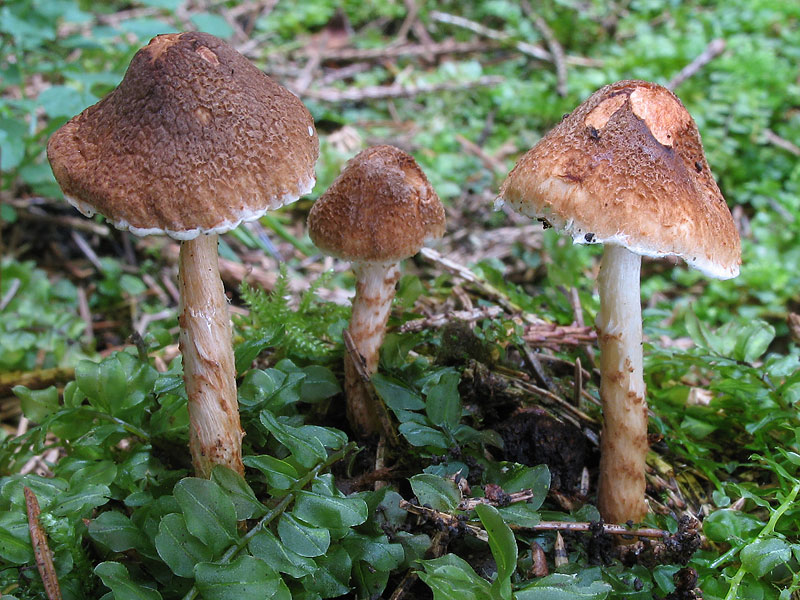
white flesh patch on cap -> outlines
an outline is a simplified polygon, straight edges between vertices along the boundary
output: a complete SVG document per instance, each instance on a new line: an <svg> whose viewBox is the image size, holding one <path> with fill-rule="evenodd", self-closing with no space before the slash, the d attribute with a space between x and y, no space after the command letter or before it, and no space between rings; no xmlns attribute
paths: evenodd
<svg viewBox="0 0 800 600"><path fill-rule="evenodd" d="M239 218L233 221L227 220L212 228L199 228L184 230L167 230L160 228L142 228L134 226L123 219L112 221L107 218L117 229L127 230L140 237L151 235L166 235L176 240L183 241L191 240L203 234L221 234L236 228L243 222L247 222L259 219L267 212L289 204L310 193L316 182L316 177L312 176L301 183L295 193L288 193L279 199L277 204L262 209L252 210L244 210L239 214ZM74 207L87 217L92 217L98 211L87 203L69 196L65 196L66 200Z"/></svg>
<svg viewBox="0 0 800 600"><path fill-rule="evenodd" d="M515 198L504 199L518 212L533 219L543 219L557 231L561 231L572 237L574 244L613 244L625 247L632 252L644 256L655 258L670 256L677 256L681 258L691 267L710 277L723 280L736 277L739 273L739 264L727 266L714 261L709 257L696 254L692 255L671 251L660 250L656 247L631 241L630 236L619 231L609 235L600 235L592 226L577 220L565 218L553 212L549 203L536 207L530 202L525 202ZM550 186L563 186L567 189L559 195L569 194L571 187L558 180L549 179L541 184L540 189Z"/></svg>

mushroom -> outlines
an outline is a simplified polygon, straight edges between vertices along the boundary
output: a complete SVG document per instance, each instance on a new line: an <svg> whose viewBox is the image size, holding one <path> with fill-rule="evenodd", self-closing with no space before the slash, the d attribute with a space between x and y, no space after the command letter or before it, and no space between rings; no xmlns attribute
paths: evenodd
<svg viewBox="0 0 800 600"><path fill-rule="evenodd" d="M309 235L317 247L327 254L352 262L357 281L349 332L368 372L373 373L377 370L380 348L399 276L398 262L416 254L427 239L441 237L445 229L444 209L431 185L413 157L395 147L384 145L368 148L351 159L332 185L313 205L308 218ZM377 413L350 357L345 355L345 389L347 400L347 417L356 435L363 437L377 432L379 428Z"/></svg>
<svg viewBox="0 0 800 600"><path fill-rule="evenodd" d="M179 261L181 346L190 420L190 448L195 471L206 478L216 463L242 473L241 448L242 431L239 420L229 312L218 270L217 235L309 193L315 182L313 167L318 155L318 141L311 116L299 99L267 76L226 43L204 32L159 35L135 54L120 85L97 104L80 113L52 135L47 150L49 161L67 200L87 217L99 212L120 229L139 235L165 234L182 242Z"/></svg>
<svg viewBox="0 0 800 600"><path fill-rule="evenodd" d="M604 416L597 507L606 522L640 521L646 512L644 476L648 417L642 369L642 332L640 286L641 257L678 256L708 276L726 280L738 275L741 254L739 236L727 205L709 169L696 125L678 98L666 88L644 81L620 81L598 90L535 145L519 161L501 188L500 197L522 214L539 219L572 237L575 243L605 243L598 282L601 306L596 322L601 353L601 394Z"/></svg>

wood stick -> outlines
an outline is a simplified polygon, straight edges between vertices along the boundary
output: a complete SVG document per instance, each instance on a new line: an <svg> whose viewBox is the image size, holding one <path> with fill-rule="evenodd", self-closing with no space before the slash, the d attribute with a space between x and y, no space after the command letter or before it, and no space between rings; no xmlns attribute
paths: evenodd
<svg viewBox="0 0 800 600"><path fill-rule="evenodd" d="M40 510L38 501L33 491L25 485L23 489L26 505L30 536L38 572L42 580L48 600L62 600L61 592L46 534L39 520Z"/></svg>
<svg viewBox="0 0 800 600"><path fill-rule="evenodd" d="M445 91L457 91L466 90L478 87L489 87L497 85L504 81L504 77L494 76L484 76L472 81L460 82L456 81L430 84L423 83L412 85L404 85L398 84L341 90L332 88L314 89L308 89L302 93L302 97L332 103L408 97Z"/></svg>
<svg viewBox="0 0 800 600"><path fill-rule="evenodd" d="M688 79L692 77L715 58L721 54L726 49L726 40L719 38L710 42L703 51L703 52L688 64L664 86L673 91Z"/></svg>

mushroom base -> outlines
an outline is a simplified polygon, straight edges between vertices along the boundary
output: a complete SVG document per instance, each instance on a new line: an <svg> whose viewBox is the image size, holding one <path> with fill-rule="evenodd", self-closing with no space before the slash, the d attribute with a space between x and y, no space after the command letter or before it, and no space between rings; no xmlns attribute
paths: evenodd
<svg viewBox="0 0 800 600"><path fill-rule="evenodd" d="M377 370L380 348L385 335L385 330L395 293L395 287L400 275L396 264L366 263L354 263L353 267L356 275L356 294L354 298L349 332L358 351L364 359L367 372L372 374ZM347 399L347 418L356 436L364 437L376 433L381 429L377 410L349 355L345 355L345 391Z"/></svg>
<svg viewBox="0 0 800 600"><path fill-rule="evenodd" d="M601 304L601 309L596 320L601 356L600 360L601 382L600 391L604 417L604 425L601 441L601 453L598 492L598 508L604 520L610 523L623 523L629 520L641 521L647 511L645 500L645 458L649 448L647 438L648 414L643 377L642 329L640 287L641 257L621 246L605 245L598 282Z"/></svg>
<svg viewBox="0 0 800 600"><path fill-rule="evenodd" d="M218 270L217 235L202 235L181 245L179 265L179 281L181 301L180 314L180 347L183 357L184 379L187 393L190 424L190 449L195 470L199 477L209 477L213 466L218 464L226 466L241 474L245 471L241 459L241 441L244 435L239 418L231 326L227 300Z"/></svg>

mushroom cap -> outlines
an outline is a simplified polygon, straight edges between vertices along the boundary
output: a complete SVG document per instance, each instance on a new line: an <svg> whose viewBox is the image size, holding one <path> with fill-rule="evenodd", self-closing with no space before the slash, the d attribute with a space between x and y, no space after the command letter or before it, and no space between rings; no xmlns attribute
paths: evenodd
<svg viewBox="0 0 800 600"><path fill-rule="evenodd" d="M423 172L412 156L393 146L383 145L368 148L351 159L331 186L313 205L308 218L309 234L315 245L327 254L350 261L390 263L416 255L427 239L442 237L445 230L445 212L440 200Z"/></svg>
<svg viewBox="0 0 800 600"><path fill-rule="evenodd" d="M266 75L225 42L209 34L192 32L157 36L135 54L120 85L107 96L66 123L50 139L46 150L54 173L68 201L89 217L98 211L120 229L129 229L137 235L163 233L183 241L204 233L222 233L236 227L241 221L252 220L309 192L315 183L314 166L320 149L312 117L300 100Z"/></svg>
<svg viewBox="0 0 800 600"><path fill-rule="evenodd" d="M575 243L612 243L624 246L634 253L654 257L677 255L708 276L725 279L738 275L741 256L739 235L727 205L710 171L696 124L678 98L665 88L649 82L628 80L605 86L596 92L564 119L521 158L502 186L500 196L520 213L542 220L572 236Z"/></svg>

